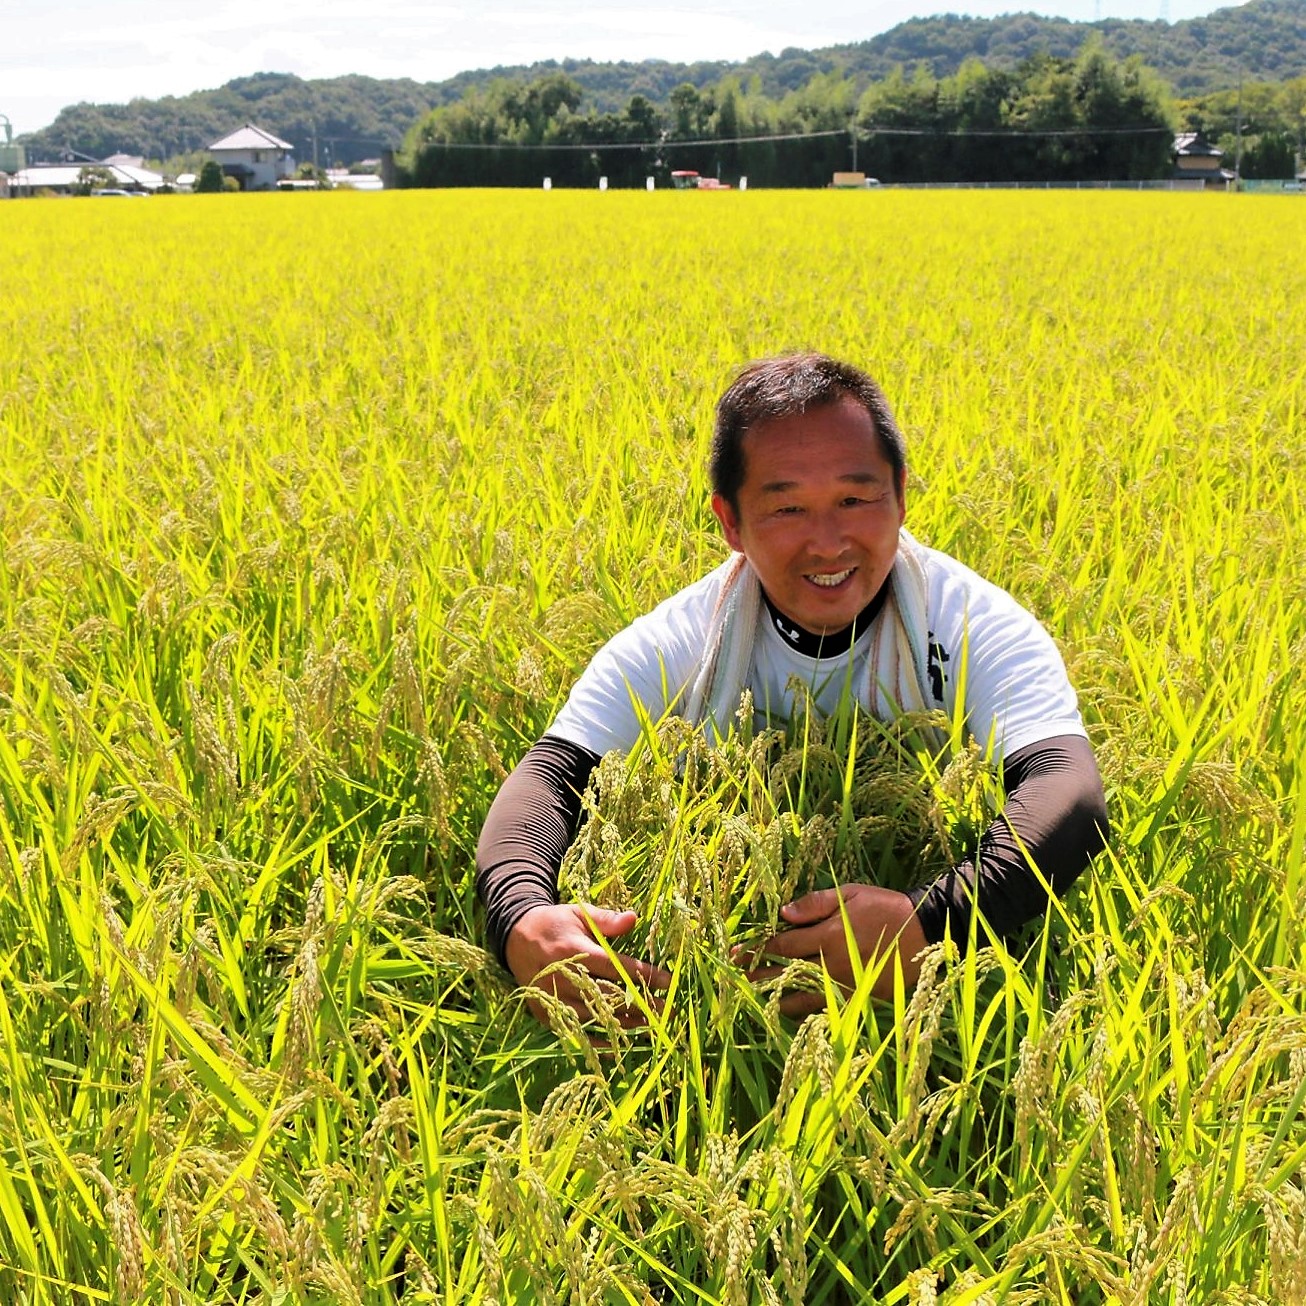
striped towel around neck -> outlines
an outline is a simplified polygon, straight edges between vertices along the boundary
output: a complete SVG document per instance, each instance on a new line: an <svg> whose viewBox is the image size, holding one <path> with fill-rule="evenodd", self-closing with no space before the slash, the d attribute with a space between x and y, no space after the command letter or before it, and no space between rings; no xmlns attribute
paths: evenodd
<svg viewBox="0 0 1306 1306"><path fill-rule="evenodd" d="M869 706L876 717L887 722L902 712L925 711L933 706L928 669L927 581L921 545L903 528L890 577L887 598L873 625L869 650L854 669L852 687L858 702ZM703 658L687 695L684 716L694 724L702 724L713 741L726 737L733 725L748 678L765 602L756 573L743 554L735 553L721 566L722 584L705 643Z"/></svg>

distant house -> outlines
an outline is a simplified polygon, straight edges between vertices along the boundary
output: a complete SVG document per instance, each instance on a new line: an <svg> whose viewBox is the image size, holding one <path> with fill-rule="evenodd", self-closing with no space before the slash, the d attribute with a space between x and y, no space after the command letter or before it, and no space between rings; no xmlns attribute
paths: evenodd
<svg viewBox="0 0 1306 1306"><path fill-rule="evenodd" d="M1189 132L1176 135L1172 149L1174 166L1173 179L1179 189L1225 189L1236 176L1233 172L1220 166L1224 152L1206 140L1200 132Z"/></svg>
<svg viewBox="0 0 1306 1306"><path fill-rule="evenodd" d="M91 167L111 175L110 188L146 193L156 191L165 184L165 178L160 174L145 168L105 161L99 162L47 165L40 164L32 165L14 174L10 181L11 192L18 196L29 196L38 192L58 194L75 194L83 192L85 185L84 171ZM105 181L99 181L96 188L105 187Z"/></svg>
<svg viewBox="0 0 1306 1306"><path fill-rule="evenodd" d="M209 146L208 151L219 164L225 176L233 177L244 191L275 189L280 180L293 178L295 166L291 145L258 127L251 124L246 125Z"/></svg>

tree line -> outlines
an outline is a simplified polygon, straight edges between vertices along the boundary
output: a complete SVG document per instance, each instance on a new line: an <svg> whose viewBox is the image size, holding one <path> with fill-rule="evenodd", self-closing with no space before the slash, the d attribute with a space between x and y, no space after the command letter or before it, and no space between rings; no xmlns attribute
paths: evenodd
<svg viewBox="0 0 1306 1306"><path fill-rule="evenodd" d="M801 87L773 99L755 77L745 86L733 75L703 89L686 82L674 88L663 106L637 93L619 113L584 110L584 91L576 80L559 71L525 84L502 79L431 112L409 133L399 164L406 183L418 186L538 186L544 174L561 186L592 186L604 175L612 186L642 186L649 175L665 183L672 170L689 169L730 182L745 174L752 185L797 187L826 185L835 171L856 168L890 181L1054 181L1155 178L1170 173L1175 107L1166 84L1136 56L1120 62L1094 42L1072 59L1040 53L1011 69L991 68L973 57L951 76L937 77L922 65L911 75L900 69L859 92L855 79L837 72L817 73Z"/></svg>

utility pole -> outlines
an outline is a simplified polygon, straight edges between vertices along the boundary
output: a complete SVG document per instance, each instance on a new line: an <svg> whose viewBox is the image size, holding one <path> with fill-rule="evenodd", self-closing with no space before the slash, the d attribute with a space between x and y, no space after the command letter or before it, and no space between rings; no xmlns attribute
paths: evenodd
<svg viewBox="0 0 1306 1306"><path fill-rule="evenodd" d="M1235 178L1235 187L1240 186L1241 178L1242 142L1243 126L1242 95L1243 76L1240 68L1238 84L1236 131Z"/></svg>
<svg viewBox="0 0 1306 1306"><path fill-rule="evenodd" d="M857 148L858 144L856 122L855 114L850 120L851 160L851 169L854 173L858 170L857 165Z"/></svg>
<svg viewBox="0 0 1306 1306"><path fill-rule="evenodd" d="M1169 22L1169 0L1161 0L1158 17L1157 42L1153 60L1154 64L1159 65L1162 49L1162 43L1168 30Z"/></svg>

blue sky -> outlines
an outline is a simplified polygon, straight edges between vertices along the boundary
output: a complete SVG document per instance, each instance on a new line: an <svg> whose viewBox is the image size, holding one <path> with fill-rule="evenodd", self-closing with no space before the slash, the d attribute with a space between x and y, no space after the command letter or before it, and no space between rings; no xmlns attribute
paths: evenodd
<svg viewBox="0 0 1306 1306"><path fill-rule="evenodd" d="M1219 5L1199 0L1051 0L1045 4L976 0L968 4L907 0L857 4L841 0L673 0L669 4L572 0L511 0L507 3L427 3L423 0L163 0L0 0L0 110L20 133L46 126L63 106L80 101L116 102L215 87L233 77L260 71L286 71L313 78L352 73L433 81L470 69L567 57L603 59L736 59L789 46L811 48L870 37L909 17L951 10L986 16L1025 8L1087 22L1097 15L1156 19L1166 4L1171 21L1207 13Z"/></svg>

